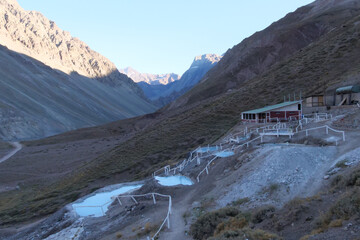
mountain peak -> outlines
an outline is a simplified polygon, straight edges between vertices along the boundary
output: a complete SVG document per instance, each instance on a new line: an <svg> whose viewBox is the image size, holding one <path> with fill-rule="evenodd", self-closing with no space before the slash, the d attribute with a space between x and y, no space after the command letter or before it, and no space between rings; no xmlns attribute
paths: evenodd
<svg viewBox="0 0 360 240"><path fill-rule="evenodd" d="M180 79L180 75L173 73L159 74L141 73L129 66L128 67L118 70L122 73L126 75L130 78L136 83L141 82L145 82L151 85L165 85L172 82L176 81Z"/></svg>
<svg viewBox="0 0 360 240"><path fill-rule="evenodd" d="M197 56L194 58L194 62L199 61L208 61L212 63L216 63L220 61L221 57L220 55L214 54L205 54Z"/></svg>
<svg viewBox="0 0 360 240"><path fill-rule="evenodd" d="M193 62L190 68L196 68L205 64L208 64L213 65L220 61L222 57L222 56L215 54L204 54L195 57Z"/></svg>

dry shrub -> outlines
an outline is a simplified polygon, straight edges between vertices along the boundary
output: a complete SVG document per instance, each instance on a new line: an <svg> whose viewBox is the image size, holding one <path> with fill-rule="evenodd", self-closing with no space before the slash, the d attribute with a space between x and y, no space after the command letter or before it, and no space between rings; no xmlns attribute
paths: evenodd
<svg viewBox="0 0 360 240"><path fill-rule="evenodd" d="M224 232L232 230L236 230L241 229L248 225L249 219L250 218L244 215L240 214L235 217L231 217L228 221L218 224L215 230L214 235L215 236L217 236L223 233Z"/></svg>
<svg viewBox="0 0 360 240"><path fill-rule="evenodd" d="M339 219L337 219L332 221L331 221L329 225L330 228L337 227L341 227L343 223L343 220Z"/></svg>
<svg viewBox="0 0 360 240"><path fill-rule="evenodd" d="M251 200L247 197L245 198L241 198L237 200L232 202L231 204L234 206L238 206L248 202Z"/></svg>
<svg viewBox="0 0 360 240"><path fill-rule="evenodd" d="M272 206L264 206L256 210L252 216L252 222L255 223L259 223L265 220L266 219L272 218L274 214L275 208Z"/></svg>
<svg viewBox="0 0 360 240"><path fill-rule="evenodd" d="M222 233L222 234L215 237L209 238L209 240L222 240L226 239L233 240L277 240L281 239L280 237L275 234L264 231L260 229L251 229L246 227L246 228L235 230L229 230Z"/></svg>
<svg viewBox="0 0 360 240"><path fill-rule="evenodd" d="M191 226L190 230L192 235L194 239L206 239L209 237L213 236L215 230L219 224L225 221L231 217L234 217L241 213L238 209L231 207L226 207L221 209L207 213L206 213L198 218Z"/></svg>
<svg viewBox="0 0 360 240"><path fill-rule="evenodd" d="M329 211L325 213L320 214L316 221L317 228L314 232L322 232L329 227L337 227L342 224L342 220L347 220L352 217L360 214L360 189L354 189L343 194L332 207L330 207Z"/></svg>
<svg viewBox="0 0 360 240"><path fill-rule="evenodd" d="M330 210L330 214L338 219L348 219L351 217L360 213L360 192L359 188L354 190L346 193L332 206Z"/></svg>
<svg viewBox="0 0 360 240"><path fill-rule="evenodd" d="M147 222L143 228L138 232L137 233L136 235L139 237L147 235L149 235L153 234L158 230L159 226L160 225L156 225L149 223L151 222Z"/></svg>

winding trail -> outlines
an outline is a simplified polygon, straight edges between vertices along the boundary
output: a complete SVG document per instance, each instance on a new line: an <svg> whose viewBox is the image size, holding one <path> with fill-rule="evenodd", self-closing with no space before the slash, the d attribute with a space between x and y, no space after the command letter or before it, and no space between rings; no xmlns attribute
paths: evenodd
<svg viewBox="0 0 360 240"><path fill-rule="evenodd" d="M0 159L0 163L5 161L12 157L14 155L19 151L21 150L23 146L18 142L10 142L10 144L14 147L16 148L14 149L6 155Z"/></svg>

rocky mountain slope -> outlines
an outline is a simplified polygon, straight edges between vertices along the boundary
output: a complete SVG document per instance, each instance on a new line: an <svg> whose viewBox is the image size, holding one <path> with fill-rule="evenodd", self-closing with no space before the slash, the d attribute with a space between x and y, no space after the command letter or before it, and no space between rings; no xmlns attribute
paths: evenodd
<svg viewBox="0 0 360 240"><path fill-rule="evenodd" d="M241 88L245 82L249 81L255 77L266 72L272 66L287 58L306 46L318 40L327 33L344 23L349 17L354 16L359 13L360 2L356 0L321 0L300 8L294 12L287 14L284 18L272 24L262 31L258 32L247 38L237 45L227 51L221 61L210 71L206 75L201 82L188 93L172 104L172 107L182 106L188 104L194 103L226 92L230 90Z"/></svg>
<svg viewBox="0 0 360 240"><path fill-rule="evenodd" d="M123 69L119 69L120 72L126 75L130 78L135 82L137 83L144 82L150 85L166 85L172 82L176 81L180 79L180 75L173 73L161 74L157 74L141 73L130 67L127 67Z"/></svg>
<svg viewBox="0 0 360 240"><path fill-rule="evenodd" d="M163 106L173 101L185 93L199 82L207 72L215 66L220 60L221 56L214 54L203 54L205 55L196 56L193 62L188 70L183 74L179 80L168 84L164 86L155 85L151 85L144 82L137 83L143 90L145 94L148 98L152 100L159 105Z"/></svg>
<svg viewBox="0 0 360 240"><path fill-rule="evenodd" d="M355 81L359 83L360 47L360 22L358 1L343 1L327 1L333 4L324 11L322 7L303 14L302 18L317 16L311 20L317 22L326 18L332 29L306 46L277 62L236 89L212 97L206 96L199 101L182 105L178 108L164 108L157 112L133 119L124 120L105 126L79 130L50 138L25 143L25 148L14 156L14 160L3 163L10 169L18 169L18 166L24 166L24 173L33 173L33 169L27 169L25 163L31 158L37 160L42 173L41 177L52 180L39 182L39 176L17 175L8 170L5 180L20 184L20 189L2 192L0 196L0 221L2 225L39 219L52 213L81 196L94 191L94 189L113 183L123 182L150 176L155 170L188 157L188 152L199 146L214 143L239 123L239 116L242 111L282 101L282 96L290 92L302 91L303 95L317 94L320 90L341 82ZM274 226L272 220L266 220L270 225L264 229L284 226L290 235L293 228L293 220L285 208L283 216L289 217L289 222L281 222L281 225ZM77 159L76 168L64 158L65 163L55 160L63 158L62 153ZM294 32L297 32L297 12L287 15L286 20L293 19ZM286 39L291 40L292 31L288 31L283 34L285 52L287 48ZM93 151L93 156L83 157L84 147L91 146L86 152ZM294 219L300 226L307 217L313 216L311 212L304 218ZM326 1L317 0L315 6L327 6ZM324 202L322 209L328 208L334 203ZM345 8L340 7L345 4L356 3ZM60 174L57 168L61 163L62 167ZM108 147L105 152L99 145ZM254 70L258 65L250 61L253 65ZM227 175L225 170L218 173ZM332 239L326 236L321 239ZM90 145L86 139L92 140ZM264 50L259 49L259 55ZM23 179L32 177L29 181ZM211 69L207 76L211 75ZM205 84L208 80L199 84ZM209 192L207 188L204 193Z"/></svg>
<svg viewBox="0 0 360 240"><path fill-rule="evenodd" d="M45 18L42 14L32 11L25 11L14 1L0 0L0 45L0 58L1 64L0 69L1 83L0 112L1 118L0 137L7 140L34 138L41 137L81 127L92 126L120 119L147 113L156 110L145 98L142 91L133 81L123 74L119 73L114 64L107 59L91 49L84 43L57 27L55 23Z"/></svg>

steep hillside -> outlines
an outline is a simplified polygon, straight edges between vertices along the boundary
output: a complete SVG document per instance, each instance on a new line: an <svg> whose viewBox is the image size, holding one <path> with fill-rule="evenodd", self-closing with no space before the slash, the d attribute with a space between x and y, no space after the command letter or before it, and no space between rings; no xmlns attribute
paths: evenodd
<svg viewBox="0 0 360 240"><path fill-rule="evenodd" d="M298 9L295 12L287 14L284 18L272 24L267 28L250 36L234 47L226 52L221 61L202 79L201 83L171 105L172 108L193 103L224 93L229 90L237 89L242 87L244 83L265 72L273 65L285 59L293 54L300 49L319 39L327 33L339 26L351 16L355 16L359 14L360 2L356 0L320 0Z"/></svg>
<svg viewBox="0 0 360 240"><path fill-rule="evenodd" d="M138 131L108 151L85 163L71 174L58 176L57 181L50 184L34 185L24 183L23 190L19 191L8 191L0 195L0 222L5 223L11 223L45 215L52 212L72 200L72 194L77 197L92 191L93 186L103 186L110 183L115 183L120 179L128 181L151 175L152 171L171 162L184 158L188 151L198 146L214 142L223 135L239 121L239 116L241 111L282 101L282 96L290 92L301 91L305 94L313 94L324 88L345 80L359 79L360 53L360 16L350 17L338 23L339 27L335 28L319 40L302 49L286 59L274 65L266 72L244 83L242 88L188 107L171 111L164 109L160 112L132 120L132 125L146 117L149 122L141 128L137 127ZM45 140L34 142L28 145L50 148L57 138L65 139L62 135L53 137L50 143ZM17 157L27 159L26 154L32 154L25 151L18 152ZM116 133L120 138L123 134L120 127ZM73 139L67 142L67 146L72 146ZM72 151L77 151L76 146ZM32 209L31 213L26 209Z"/></svg>
<svg viewBox="0 0 360 240"><path fill-rule="evenodd" d="M172 82L176 81L180 79L180 75L173 73L161 74L157 74L141 73L130 67L127 67L123 69L119 69L120 72L126 75L130 78L135 82L138 83L142 82L146 83L150 85L166 85Z"/></svg>
<svg viewBox="0 0 360 240"><path fill-rule="evenodd" d="M0 0L0 63L1 88L0 107L1 124L0 129L0 138L8 140L37 138L81 127L92 126L155 111L155 107L146 100L141 89L130 79L116 69L115 65L107 59L91 49L84 43L57 27L55 23L47 19L39 13L22 9L15 0Z"/></svg>
<svg viewBox="0 0 360 240"><path fill-rule="evenodd" d="M220 60L221 56L214 54L203 54L205 55L196 56L193 62L190 67L182 76L179 80L168 84L164 86L155 85L151 85L144 82L137 83L143 90L146 96L160 106L163 106L173 101L185 93L199 82L205 74L217 64Z"/></svg>

